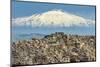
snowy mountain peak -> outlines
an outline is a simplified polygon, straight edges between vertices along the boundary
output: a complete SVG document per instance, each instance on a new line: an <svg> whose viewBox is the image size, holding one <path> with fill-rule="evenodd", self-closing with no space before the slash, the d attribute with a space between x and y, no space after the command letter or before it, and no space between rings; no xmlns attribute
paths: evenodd
<svg viewBox="0 0 100 67"><path fill-rule="evenodd" d="M22 17L14 19L12 19L13 26L14 25L19 25L17 26L27 25L31 25L33 27L44 27L42 26L47 27L51 26L54 27L62 27L77 26L85 26L94 25L95 23L95 21L90 19L83 18L83 17L68 13L69 12L65 12L60 10L50 10L52 11L48 11L41 14L33 14L32 16L26 17Z"/></svg>

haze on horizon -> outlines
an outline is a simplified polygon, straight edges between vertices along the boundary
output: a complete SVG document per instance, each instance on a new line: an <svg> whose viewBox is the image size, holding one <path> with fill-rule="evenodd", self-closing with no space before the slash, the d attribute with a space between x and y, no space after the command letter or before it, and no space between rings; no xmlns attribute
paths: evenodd
<svg viewBox="0 0 100 67"><path fill-rule="evenodd" d="M56 4L50 3L52 4L44 3L38 3L32 2L34 3L22 2L13 2L12 5L13 5L12 12L12 32L14 35L14 37L21 34L26 34L35 33L48 34L56 32L62 32L71 34L86 35L95 35L95 22L96 24L95 17L95 7L93 6L85 6L75 5Z"/></svg>

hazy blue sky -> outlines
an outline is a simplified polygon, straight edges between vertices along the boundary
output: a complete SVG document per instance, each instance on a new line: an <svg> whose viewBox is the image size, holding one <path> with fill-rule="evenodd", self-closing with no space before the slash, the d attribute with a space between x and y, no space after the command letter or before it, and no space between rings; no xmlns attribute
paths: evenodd
<svg viewBox="0 0 100 67"><path fill-rule="evenodd" d="M12 3L12 17L14 18L18 17L31 16L33 14L37 14L45 12L51 10L56 9L60 9L66 12L67 12L77 15L81 16L85 18L91 19L95 19L95 7L93 6L84 6L76 5L62 4L58 4L48 3L44 3L30 2L23 2L15 1L13 2Z"/></svg>
<svg viewBox="0 0 100 67"><path fill-rule="evenodd" d="M61 10L66 12L71 13L75 15L76 15L86 18L84 19L88 19L95 20L95 7L93 6L84 6L76 5L62 4L46 3L29 2L24 2L14 1L12 3L12 17L13 19L16 18L28 16L26 17L31 16L34 14L40 14L51 10L58 9L56 10ZM89 27L74 27L58 28L51 28L53 27L49 28L40 28L42 27L38 28L34 28L30 26L28 27L25 26L19 27L20 26L16 27L12 27L12 39L16 41L17 40L23 39L27 39L27 36L26 38L24 37L19 36L21 35L34 33L49 34L56 32L63 32L68 34L72 34L85 35L95 35L95 24L92 28L91 26ZM30 37L28 36L28 38L32 38Z"/></svg>

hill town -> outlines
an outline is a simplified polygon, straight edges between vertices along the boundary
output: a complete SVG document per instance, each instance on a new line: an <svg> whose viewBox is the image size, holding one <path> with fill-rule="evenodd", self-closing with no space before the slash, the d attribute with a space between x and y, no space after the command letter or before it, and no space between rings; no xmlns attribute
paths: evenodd
<svg viewBox="0 0 100 67"><path fill-rule="evenodd" d="M11 52L12 50L11 54L12 54L11 60L13 65L29 65L44 64L61 63L78 62L82 62L95 61L96 59L96 41L95 43L96 39L95 36L88 36L76 35L66 34L63 32L56 32L54 33L53 33L49 35L47 35L40 39L34 38L33 38L30 40L25 40L14 42L12 43L11 48Z"/></svg>

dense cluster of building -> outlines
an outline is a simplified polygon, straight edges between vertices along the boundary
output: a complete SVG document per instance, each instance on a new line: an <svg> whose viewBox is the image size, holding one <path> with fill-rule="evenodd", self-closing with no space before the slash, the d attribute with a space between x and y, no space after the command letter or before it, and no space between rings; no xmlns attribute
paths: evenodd
<svg viewBox="0 0 100 67"><path fill-rule="evenodd" d="M40 39L32 38L31 40L27 40L19 41L16 42L11 45L12 54L11 61L12 59L12 64L15 65L27 65L42 64L58 63L62 63L77 62L82 62L95 61L96 59L96 49L95 36L84 36L65 34L62 32L57 32L55 33L50 35L46 35L44 38Z"/></svg>

